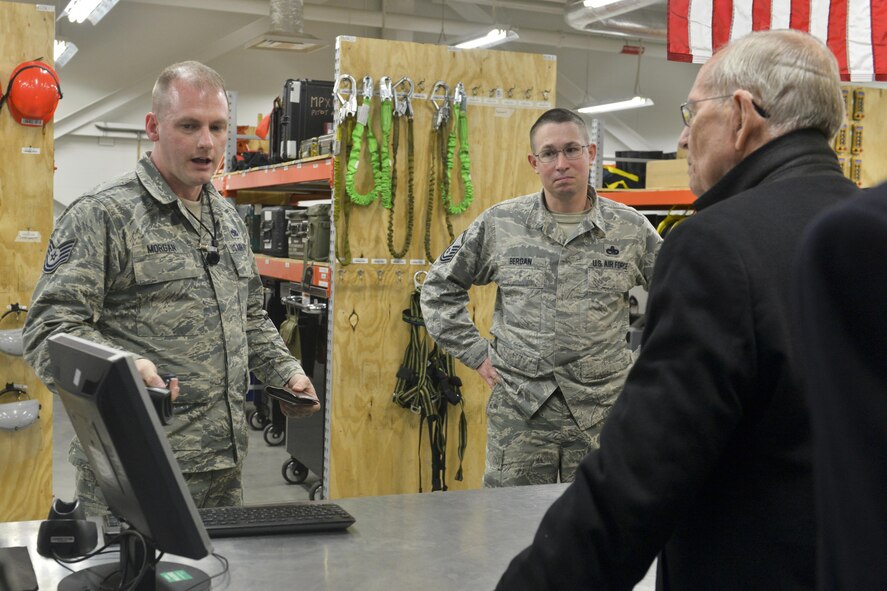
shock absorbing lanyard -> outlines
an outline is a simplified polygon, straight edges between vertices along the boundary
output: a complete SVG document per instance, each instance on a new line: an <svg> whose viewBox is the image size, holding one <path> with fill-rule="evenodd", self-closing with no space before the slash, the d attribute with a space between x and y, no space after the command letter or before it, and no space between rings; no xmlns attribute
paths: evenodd
<svg viewBox="0 0 887 591"><path fill-rule="evenodd" d="M451 215L457 215L466 211L473 201L473 185L471 179L468 134L467 101L463 83L459 81L455 88L453 99L453 123L448 140L447 158L446 163L447 184L448 188L452 188L451 179L451 174L454 164L455 148L458 134L461 178L464 191L462 199L459 204L453 204L449 190L442 195L445 208Z"/></svg>
<svg viewBox="0 0 887 591"><path fill-rule="evenodd" d="M375 172L378 168L378 148L376 140L372 132L371 105L373 94L373 82L371 76L364 76L363 81L362 103L357 110L356 120L351 137L352 148L348 158L345 185L347 193L353 203L364 206L372 203L378 196L377 187L375 183L377 176ZM372 190L365 194L359 193L355 186L355 176L359 164L362 145L362 137L366 131L367 144L374 183Z"/></svg>
<svg viewBox="0 0 887 591"><path fill-rule="evenodd" d="M349 75L340 75L334 86L334 96L339 107L335 117L337 136L334 158L334 223L336 227L336 259L343 266L347 266L351 261L350 244L348 238L348 233L351 203L346 194L346 165L353 150L351 143L352 133L355 126L355 119L357 111L357 85L355 79ZM344 98L342 94L348 94L348 99ZM340 226L340 219L344 224Z"/></svg>
<svg viewBox="0 0 887 591"><path fill-rule="evenodd" d="M412 241L414 220L414 149L412 97L414 90L413 81L407 77L402 77L394 86L393 138L392 143L391 190L391 206L389 210L387 236L387 243L389 252L394 259L402 258L407 252ZM407 131L407 226L403 244L401 249L396 249L394 243L394 219L398 177L397 164L397 158L399 146L399 128L400 120L406 117Z"/></svg>
<svg viewBox="0 0 887 591"><path fill-rule="evenodd" d="M440 191L441 195L448 193L449 189L447 176L443 170L439 171L438 167L444 163L438 161L438 154L443 160L447 147L447 124L450 118L449 87L442 81L437 81L434 86L429 98L436 111L433 117L432 126L433 136L431 150L431 161L430 165L425 217L425 232L424 247L426 259L430 262L436 259L431 252L431 227L435 194L438 188L437 178L440 178ZM448 210L444 208L445 218L450 241L455 238Z"/></svg>
<svg viewBox="0 0 887 591"><path fill-rule="evenodd" d="M367 75L363 79L362 102L357 111L357 121L351 136L353 147L348 160L346 179L346 189L352 202L358 205L365 206L380 198L384 207L390 208L391 197L390 180L390 160L388 146L391 128L392 110L392 92L390 78L385 77L380 82L380 94L381 100L380 113L382 136L381 143L372 131L372 118L373 80ZM361 194L355 187L355 177L359 164L362 145L362 139L365 134L368 150L374 187L367 194Z"/></svg>

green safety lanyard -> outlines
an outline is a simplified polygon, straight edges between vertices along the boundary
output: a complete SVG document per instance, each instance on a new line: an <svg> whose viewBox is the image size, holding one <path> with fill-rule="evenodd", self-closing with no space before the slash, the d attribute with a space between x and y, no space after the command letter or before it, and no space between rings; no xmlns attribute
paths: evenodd
<svg viewBox="0 0 887 591"><path fill-rule="evenodd" d="M349 155L354 152L351 144L357 108L356 85L354 78L349 75L342 75L337 80L334 86L334 95L339 105L339 109L336 116L337 138L334 154L334 222L336 229L336 259L343 267L351 263L350 243L348 237L351 203L346 194L346 164L349 160ZM349 96L346 100L342 95L347 92ZM342 87L349 86L347 91Z"/></svg>
<svg viewBox="0 0 887 591"><path fill-rule="evenodd" d="M470 174L470 161L468 135L467 100L462 82L459 82L456 87L453 100L453 125L448 140L446 167L447 183L448 189L452 187L451 178L452 169L454 165L455 148L458 134L459 145L459 157L461 168L461 178L464 190L463 197L459 204L453 204L449 190L442 195L443 202L446 209L450 214L457 215L466 211L473 201L473 186Z"/></svg>
<svg viewBox="0 0 887 591"><path fill-rule="evenodd" d="M371 76L364 76L363 81L363 100L357 112L357 119L351 138L353 148L349 156L345 181L347 193L353 203L363 206L369 205L379 198L386 209L391 207L391 194L390 175L391 165L388 145L392 126L392 113L391 86L390 79L386 77L380 85L380 94L382 98L380 108L380 124L382 135L381 142L377 140L372 128L372 111L373 85ZM367 148L372 169L373 187L368 193L363 194L358 191L355 185L355 179L359 164L364 134L366 136ZM387 93L383 89L387 79Z"/></svg>
<svg viewBox="0 0 887 591"><path fill-rule="evenodd" d="M389 252L394 259L400 259L406 255L412 240L415 202L414 195L414 155L413 116L411 100L413 93L413 82L409 77L403 77L394 87L394 106L391 181L391 206L389 210L387 234L387 244ZM394 232L395 202L397 195L397 157L399 145L399 121L406 116L407 130L407 224L403 245L400 249L396 249L394 243ZM408 87L403 93L399 93L397 89L403 87Z"/></svg>

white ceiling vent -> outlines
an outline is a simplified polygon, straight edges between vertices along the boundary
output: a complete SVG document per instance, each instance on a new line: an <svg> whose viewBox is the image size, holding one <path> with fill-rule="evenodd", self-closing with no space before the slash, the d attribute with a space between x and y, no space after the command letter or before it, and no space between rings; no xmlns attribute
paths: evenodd
<svg viewBox="0 0 887 591"><path fill-rule="evenodd" d="M269 31L257 37L247 44L247 48L291 51L307 53L324 47L326 43L311 35L304 34L303 29L304 22L303 20L304 0L270 0L270 15L271 27Z"/></svg>
<svg viewBox="0 0 887 591"><path fill-rule="evenodd" d="M565 21L572 28L590 33L649 39L665 40L667 36L666 22L662 9L664 5L663 0L618 0L614 1L600 0L573 0L568 3L565 9Z"/></svg>

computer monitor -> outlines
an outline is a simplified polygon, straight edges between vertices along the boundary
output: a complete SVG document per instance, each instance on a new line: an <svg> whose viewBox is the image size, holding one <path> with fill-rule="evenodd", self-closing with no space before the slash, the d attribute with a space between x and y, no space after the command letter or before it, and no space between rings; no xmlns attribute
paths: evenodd
<svg viewBox="0 0 887 591"><path fill-rule="evenodd" d="M144 548L136 534L130 534L120 537L121 562L88 567L67 577L59 586L59 590L103 589L122 575L131 577L155 562L157 551L200 560L212 552L212 546L143 382L136 368L134 355L67 334L58 334L49 338L48 346L54 383L111 512L119 517L146 541ZM134 588L139 590L208 589L210 585L206 573L188 565L163 561L157 563ZM133 583L124 581L123 588Z"/></svg>

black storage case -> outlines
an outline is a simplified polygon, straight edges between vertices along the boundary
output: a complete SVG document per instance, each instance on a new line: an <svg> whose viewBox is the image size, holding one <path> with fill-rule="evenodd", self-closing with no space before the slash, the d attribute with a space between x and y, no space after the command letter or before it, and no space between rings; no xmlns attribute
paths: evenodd
<svg viewBox="0 0 887 591"><path fill-rule="evenodd" d="M271 207L263 207L261 227L262 231L262 252L267 255L279 257L287 257L288 253L287 220L286 211L292 208L287 206L273 206Z"/></svg>
<svg viewBox="0 0 887 591"><path fill-rule="evenodd" d="M329 133L332 129L334 108L333 97L333 82L302 79L287 79L284 85L281 101L275 100L271 120L272 129L270 146L271 162L276 163L299 159L299 143L303 140Z"/></svg>

